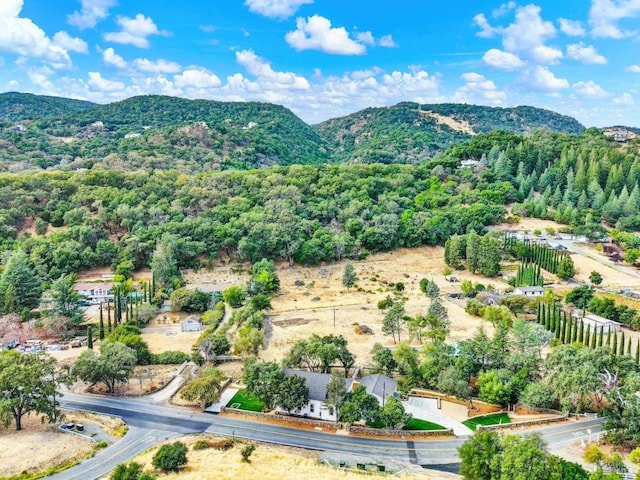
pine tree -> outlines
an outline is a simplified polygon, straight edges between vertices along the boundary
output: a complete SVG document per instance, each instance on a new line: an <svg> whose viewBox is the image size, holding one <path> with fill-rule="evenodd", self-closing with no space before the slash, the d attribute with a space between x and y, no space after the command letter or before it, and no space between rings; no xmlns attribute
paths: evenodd
<svg viewBox="0 0 640 480"><path fill-rule="evenodd" d="M100 311L99 324L99 340L103 340L105 336L105 331L103 315L103 307L101 302L99 313Z"/></svg>
<svg viewBox="0 0 640 480"><path fill-rule="evenodd" d="M618 339L617 332L614 332L612 345L611 346L612 353L615 355L617 355L618 351Z"/></svg>
<svg viewBox="0 0 640 480"><path fill-rule="evenodd" d="M587 325L587 328L585 332L584 333L584 345L586 346L590 346L590 343L591 329L590 325Z"/></svg>
<svg viewBox="0 0 640 480"><path fill-rule="evenodd" d="M622 356L624 355L625 347L625 334L623 331L621 334L619 347L618 348L618 353L617 351L618 356Z"/></svg>

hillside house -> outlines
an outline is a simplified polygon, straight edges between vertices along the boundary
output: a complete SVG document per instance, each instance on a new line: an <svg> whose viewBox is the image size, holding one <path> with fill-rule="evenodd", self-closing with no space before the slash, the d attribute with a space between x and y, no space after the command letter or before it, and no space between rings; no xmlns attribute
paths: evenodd
<svg viewBox="0 0 640 480"><path fill-rule="evenodd" d="M97 304L104 303L110 300L111 302L114 298L113 289L113 284L104 282L79 282L74 285L74 289L78 292L78 294L88 299L91 304Z"/></svg>
<svg viewBox="0 0 640 480"><path fill-rule="evenodd" d="M538 286L528 286L524 287L515 287L512 293L514 295L520 295L532 298L540 297L544 295L545 288Z"/></svg>
<svg viewBox="0 0 640 480"><path fill-rule="evenodd" d="M359 380L359 385L364 386L367 392L368 393L376 397L380 406L384 406L386 399L390 396L395 396L396 394L397 383L394 379L382 374L367 375Z"/></svg>
<svg viewBox="0 0 640 480"><path fill-rule="evenodd" d="M605 334L609 333L620 332L622 327L621 323L593 314L589 313L583 316L583 311L577 309L572 312L573 318L582 323L585 330L589 328L591 332L599 334L601 331Z"/></svg>
<svg viewBox="0 0 640 480"><path fill-rule="evenodd" d="M309 390L309 401L305 406L293 412L293 414L328 421L337 421L337 412L330 406L325 403L328 397L327 387L331 379L331 375L327 374L290 369L284 369L284 376L290 376L294 375L305 379L305 383ZM354 380L349 378L345 380L345 388L348 393L351 389ZM276 405L276 411L285 413L289 413L280 407Z"/></svg>
<svg viewBox="0 0 640 480"><path fill-rule="evenodd" d="M201 318L195 315L190 315L181 322L181 332L200 331L203 329L203 326Z"/></svg>

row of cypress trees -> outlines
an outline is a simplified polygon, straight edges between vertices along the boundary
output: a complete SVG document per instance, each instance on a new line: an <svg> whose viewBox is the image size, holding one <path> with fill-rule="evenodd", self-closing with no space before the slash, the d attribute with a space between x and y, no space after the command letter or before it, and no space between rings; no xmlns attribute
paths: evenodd
<svg viewBox="0 0 640 480"><path fill-rule="evenodd" d="M568 318L566 312L559 303L548 304L538 303L536 322L544 327L549 331L553 332L555 337L564 344L574 343L578 342L590 348L609 347L614 354L618 356L627 355L632 357L632 339L626 339L624 331L620 332L604 332L603 328L591 328L591 325L586 325L581 321L572 317ZM633 356L636 362L640 363L640 342L637 342Z"/></svg>

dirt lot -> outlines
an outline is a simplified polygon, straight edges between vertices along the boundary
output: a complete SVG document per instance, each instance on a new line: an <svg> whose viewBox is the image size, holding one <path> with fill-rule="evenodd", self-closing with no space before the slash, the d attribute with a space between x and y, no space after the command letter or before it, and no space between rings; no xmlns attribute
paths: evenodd
<svg viewBox="0 0 640 480"><path fill-rule="evenodd" d="M208 449L197 451L192 450L191 446L197 438L212 438L200 436L181 439L189 446L188 464L179 474L163 474L162 478L168 480L231 480L253 478L264 480L279 480L285 478L303 478L309 480L331 480L338 478L349 480L363 479L363 474L338 471L331 467L319 464L316 453L304 450L259 444L250 458L250 463L241 462L240 450L247 444L239 443L229 450L223 451ZM462 478L460 476L418 469L414 467L410 473L393 477L398 479L419 478L434 480L450 480ZM146 471L152 471L151 460L158 446L137 457L136 461L144 465ZM217 468L212 466L222 466Z"/></svg>
<svg viewBox="0 0 640 480"><path fill-rule="evenodd" d="M17 432L11 427L7 429L0 429L0 450L2 454L2 462L0 462L0 477L10 477L14 475L18 475L24 471L31 472L39 472L47 468L83 460L90 456L95 449L89 439L59 431L56 425L43 424L38 417L23 417L23 431ZM68 412L65 416L65 421L91 421L103 425L108 432L113 433L121 426L120 421L91 414L81 414ZM46 444L46 448L40 447Z"/></svg>
<svg viewBox="0 0 640 480"><path fill-rule="evenodd" d="M376 341L387 346L393 346L393 338L382 335L381 326L384 314L377 308L377 302L391 293L393 283L402 282L405 286L404 295L407 299L406 308L408 315L427 312L429 301L419 289L419 283L422 278L432 279L438 284L443 292L459 291L460 283L448 283L442 273L445 266L442 247L421 247L373 255L362 261L353 262L358 276L357 286L348 291L342 284L343 262L317 267L290 266L284 263L276 266L281 285L281 293L272 300L273 309L270 313L267 323L267 348L259 355L266 360L280 360L296 340L316 334L321 335L335 334L344 336L359 365L368 364L371 348ZM470 337L483 322L480 318L467 315L462 308L444 299L451 323L450 341L457 341ZM209 283L245 283L248 276L235 273L230 265L222 265L209 272L201 271L187 275L188 282L197 285ZM455 276L460 280L469 279L503 290L508 285L500 280L475 276L467 272L456 272ZM355 333L355 324L363 324L373 329L374 335L359 335ZM408 340L407 332L403 332L403 342ZM487 331L491 331L491 324L486 324Z"/></svg>

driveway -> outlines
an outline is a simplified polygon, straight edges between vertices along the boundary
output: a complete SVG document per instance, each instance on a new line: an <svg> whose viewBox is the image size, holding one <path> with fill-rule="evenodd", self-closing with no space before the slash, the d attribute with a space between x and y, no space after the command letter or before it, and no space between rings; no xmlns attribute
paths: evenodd
<svg viewBox="0 0 640 480"><path fill-rule="evenodd" d="M434 398L427 398L410 396L404 404L406 412L410 413L416 418L432 422L444 426L442 427L453 429L455 436L468 436L473 435L473 431L463 424L444 414L438 407L438 401Z"/></svg>

